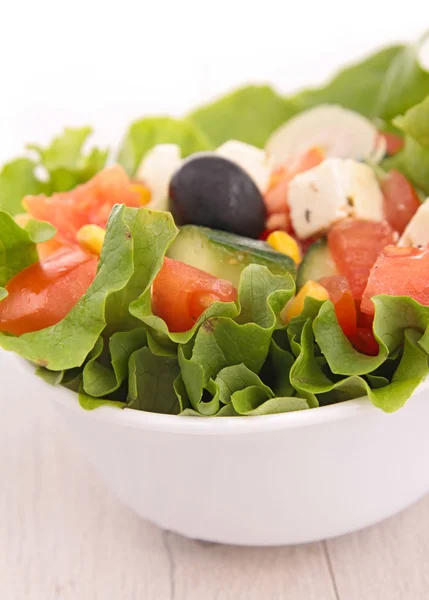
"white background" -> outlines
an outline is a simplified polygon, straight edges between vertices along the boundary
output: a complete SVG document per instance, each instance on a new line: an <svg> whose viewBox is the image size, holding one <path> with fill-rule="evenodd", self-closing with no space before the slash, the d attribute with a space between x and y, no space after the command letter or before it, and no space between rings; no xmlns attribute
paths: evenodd
<svg viewBox="0 0 429 600"><path fill-rule="evenodd" d="M290 91L300 86L322 82L340 65L372 51L376 46L400 40L414 40L429 24L429 9L423 0L410 0L400 3L383 0L352 2L328 0L266 0L255 2L236 0L114 1L4 0L1 4L0 65L0 162L19 153L26 142L46 141L65 125L94 125L99 140L116 144L130 119L149 113L166 113L179 114L197 104L247 81L270 82L283 91Z"/></svg>
<svg viewBox="0 0 429 600"><path fill-rule="evenodd" d="M284 92L325 80L335 68L385 43L415 39L429 24L429 9L425 0L355 2L324 0L291 2L267 0L254 3L222 0L109 2L45 0L0 0L0 162L19 154L25 142L45 142L65 125L94 125L98 140L115 145L130 120L148 113L179 113L246 81L271 82ZM385 524L332 542L292 548L258 550L207 546L182 539L142 521L115 500L46 403L34 396L33 381L17 381L12 360L0 354L0 594L1 600L216 600L362 600L403 600L428 598L429 498Z"/></svg>

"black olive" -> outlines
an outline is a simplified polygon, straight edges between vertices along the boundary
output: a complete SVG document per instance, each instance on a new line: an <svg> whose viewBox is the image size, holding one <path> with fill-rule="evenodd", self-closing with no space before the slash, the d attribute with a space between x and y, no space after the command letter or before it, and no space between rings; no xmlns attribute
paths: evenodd
<svg viewBox="0 0 429 600"><path fill-rule="evenodd" d="M193 156L183 163L182 167L174 174L171 180L169 190L169 208L177 225L194 224L234 233L238 235L254 238L258 238L265 228L266 211L263 198L257 186L248 174L234 162L211 153L206 153Z"/></svg>

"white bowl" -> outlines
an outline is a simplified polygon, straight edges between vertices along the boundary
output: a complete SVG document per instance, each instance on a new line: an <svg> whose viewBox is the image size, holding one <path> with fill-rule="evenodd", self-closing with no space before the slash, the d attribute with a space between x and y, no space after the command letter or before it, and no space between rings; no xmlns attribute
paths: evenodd
<svg viewBox="0 0 429 600"><path fill-rule="evenodd" d="M17 358L13 362L23 375L34 377L34 385L51 400L74 432L88 457L118 498L142 517L160 526L191 538L222 543L259 546L293 544L320 540L354 531L377 522L400 511L429 491L429 403L427 383L423 383L404 408L393 414L386 414L372 406L366 397L325 407L293 413L255 417L219 418L177 417L104 406L92 411L85 411L79 405L76 394L62 387L53 387L36 378L27 363Z"/></svg>

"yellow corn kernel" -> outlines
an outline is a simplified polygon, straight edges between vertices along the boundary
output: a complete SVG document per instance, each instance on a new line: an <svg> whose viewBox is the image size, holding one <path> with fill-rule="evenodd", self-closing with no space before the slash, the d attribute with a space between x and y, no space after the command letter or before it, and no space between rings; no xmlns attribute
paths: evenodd
<svg viewBox="0 0 429 600"><path fill-rule="evenodd" d="M151 199L151 193L149 189L144 185L140 183L135 183L131 185L132 192L133 191L139 194L139 199L142 206L143 206L149 203Z"/></svg>
<svg viewBox="0 0 429 600"><path fill-rule="evenodd" d="M91 225L86 225L80 228L77 234L77 240L80 245L85 249L95 254L100 254L104 242L105 234L105 229L96 225L89 224Z"/></svg>
<svg viewBox="0 0 429 600"><path fill-rule="evenodd" d="M299 247L295 239L284 231L275 231L268 235L267 243L274 249L281 253L287 255L293 259L296 264L299 264L301 261L301 255Z"/></svg>
<svg viewBox="0 0 429 600"><path fill-rule="evenodd" d="M288 323L292 318L298 316L303 310L306 297L311 297L317 300L325 300L329 299L329 293L325 288L315 281L308 281L301 289L295 297L290 300L282 311L280 315L281 318L284 323Z"/></svg>
<svg viewBox="0 0 429 600"><path fill-rule="evenodd" d="M28 223L28 222L31 218L31 216L27 213L22 213L21 214L17 214L14 218L16 223L21 227L24 228Z"/></svg>

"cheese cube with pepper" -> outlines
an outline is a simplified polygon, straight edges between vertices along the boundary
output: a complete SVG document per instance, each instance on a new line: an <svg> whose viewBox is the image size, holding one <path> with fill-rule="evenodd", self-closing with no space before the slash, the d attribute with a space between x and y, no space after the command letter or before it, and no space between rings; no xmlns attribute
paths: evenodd
<svg viewBox="0 0 429 600"><path fill-rule="evenodd" d="M336 158L329 158L316 167L294 177L289 185L288 198L290 209L292 224L299 238L305 239L313 235L327 231L334 223L347 217L359 218L380 221L384 219L383 206L383 197L373 170L369 166L350 159L345 160Z"/></svg>

